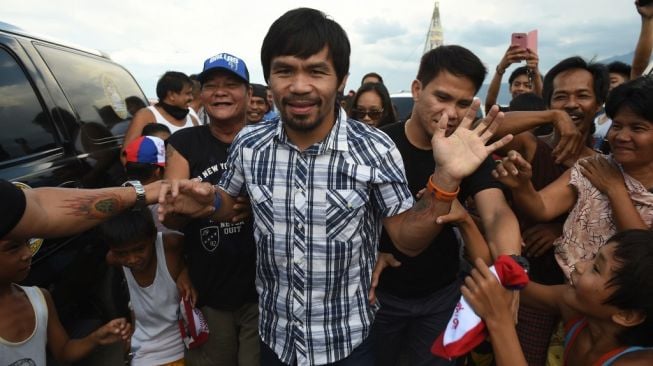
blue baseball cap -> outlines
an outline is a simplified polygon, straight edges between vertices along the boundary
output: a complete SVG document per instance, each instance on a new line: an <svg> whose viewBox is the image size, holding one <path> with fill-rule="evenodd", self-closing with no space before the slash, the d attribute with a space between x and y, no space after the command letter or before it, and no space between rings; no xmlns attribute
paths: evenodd
<svg viewBox="0 0 653 366"><path fill-rule="evenodd" d="M212 70L222 69L230 72L234 74L249 84L249 73L245 62L241 59L233 55L226 53L220 53L205 60L202 72L198 76L199 83L204 83L207 76Z"/></svg>

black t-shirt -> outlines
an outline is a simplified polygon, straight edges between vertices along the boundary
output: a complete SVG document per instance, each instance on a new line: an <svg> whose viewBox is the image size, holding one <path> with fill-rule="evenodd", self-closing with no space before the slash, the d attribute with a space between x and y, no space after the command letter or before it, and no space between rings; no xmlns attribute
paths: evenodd
<svg viewBox="0 0 653 366"><path fill-rule="evenodd" d="M397 268L387 267L381 275L378 288L399 297L409 298L424 297L450 284L456 279L459 269L459 244L451 225L446 225L432 243L421 253L414 257L406 256L395 248L384 229L380 241L380 251L392 253L402 264ZM405 122L400 122L382 128L395 143L402 156L407 178L409 189L414 196L425 187L430 176L434 170L433 150L421 150L410 144L405 134ZM476 171L461 182L458 198L461 202L480 191L490 188L500 188L500 183L491 177L491 172L495 165L489 156Z"/></svg>
<svg viewBox="0 0 653 366"><path fill-rule="evenodd" d="M209 219L196 219L187 224L183 231L185 235L185 251L190 277L199 294L198 302L200 306L207 305L217 309L233 310L246 303L258 302L255 286L255 264L256 256L252 222L251 218L238 223L222 222L215 222ZM227 168L226 163L229 144L220 141L211 134L208 124L179 130L172 135L168 141L189 163L190 177L216 184Z"/></svg>
<svg viewBox="0 0 653 366"><path fill-rule="evenodd" d="M0 200L3 204L2 214L0 216L0 240L13 229L23 216L26 206L26 200L23 192L8 181L0 180Z"/></svg>

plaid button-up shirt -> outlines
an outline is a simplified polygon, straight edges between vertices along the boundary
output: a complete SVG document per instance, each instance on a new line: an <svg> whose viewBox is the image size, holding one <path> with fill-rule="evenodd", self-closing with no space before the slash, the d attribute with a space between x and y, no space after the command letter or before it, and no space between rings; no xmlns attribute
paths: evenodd
<svg viewBox="0 0 653 366"><path fill-rule="evenodd" d="M279 119L246 127L233 142L228 160L229 170L221 177L220 186L232 196L240 195L245 186L250 198L254 217L257 248L257 285L260 313L259 330L264 342L270 346L284 363L291 363L295 358L299 365L317 365L335 362L346 357L368 336L375 310L367 300L382 222L382 218L398 214L412 207L413 199L407 187L401 156L391 139L381 132L358 121L348 120L342 111L329 135L321 142L301 151L290 142Z"/></svg>

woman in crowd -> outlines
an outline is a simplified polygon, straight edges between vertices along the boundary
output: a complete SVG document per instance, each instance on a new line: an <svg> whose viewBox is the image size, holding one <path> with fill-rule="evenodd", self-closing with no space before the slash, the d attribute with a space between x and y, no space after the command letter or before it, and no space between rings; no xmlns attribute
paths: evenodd
<svg viewBox="0 0 653 366"><path fill-rule="evenodd" d="M369 125L379 128L383 126L397 121L389 94L385 86L380 83L366 83L361 86L356 93L352 104L353 106L350 112L352 118L363 122Z"/></svg>

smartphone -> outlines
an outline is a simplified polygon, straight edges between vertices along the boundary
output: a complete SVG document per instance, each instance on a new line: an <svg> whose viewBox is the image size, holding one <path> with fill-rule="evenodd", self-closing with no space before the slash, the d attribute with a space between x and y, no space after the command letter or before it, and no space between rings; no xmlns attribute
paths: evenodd
<svg viewBox="0 0 653 366"><path fill-rule="evenodd" d="M512 33L511 40L511 45L515 45L525 49L528 48L528 35L525 33Z"/></svg>
<svg viewBox="0 0 653 366"><path fill-rule="evenodd" d="M512 33L511 40L511 45L515 45L521 48L528 49L533 52L537 53L538 34L537 28L527 33Z"/></svg>

